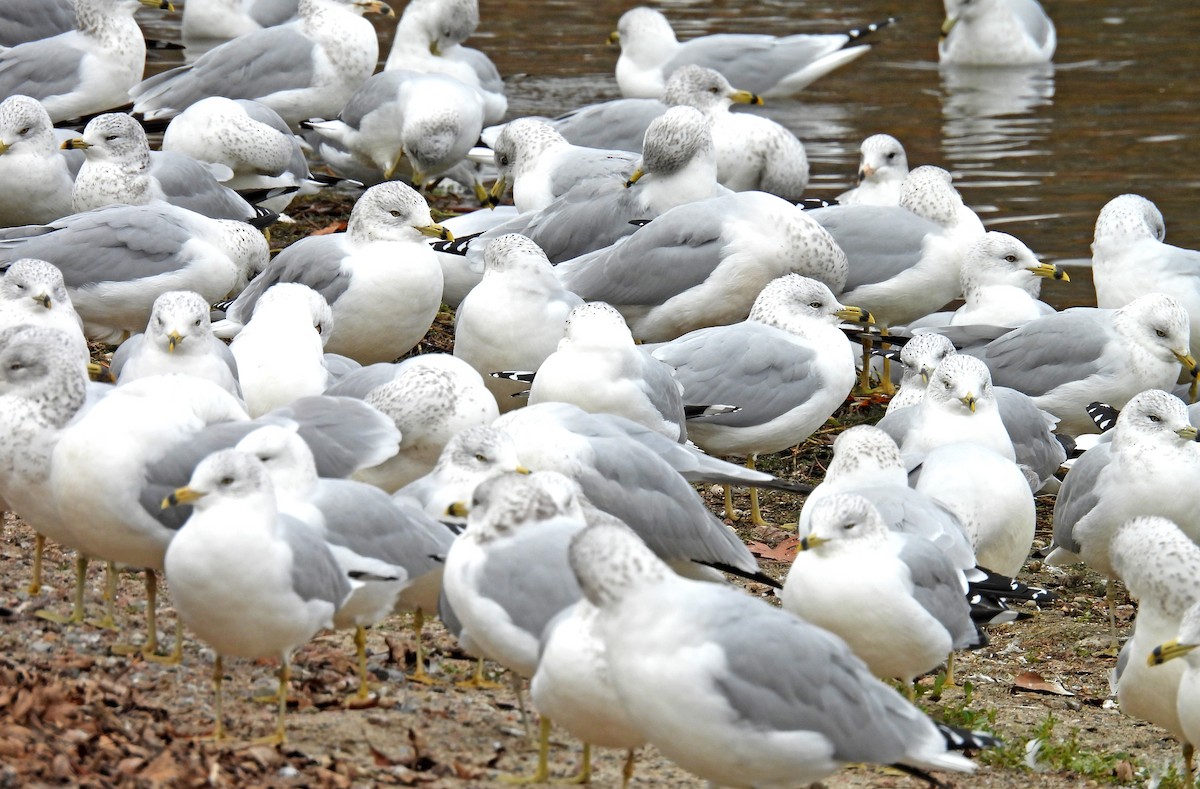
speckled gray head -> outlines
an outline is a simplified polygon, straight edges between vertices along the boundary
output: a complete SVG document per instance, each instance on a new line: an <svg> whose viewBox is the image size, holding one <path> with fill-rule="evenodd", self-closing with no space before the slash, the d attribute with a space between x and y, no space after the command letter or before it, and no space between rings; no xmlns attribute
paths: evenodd
<svg viewBox="0 0 1200 789"><path fill-rule="evenodd" d="M647 174L667 175L679 171L700 155L715 156L708 119L695 108L679 106L672 108L651 122L645 134L640 169Z"/></svg>
<svg viewBox="0 0 1200 789"><path fill-rule="evenodd" d="M860 470L899 469L903 472L904 466L900 451L895 441L884 431L871 425L857 425L840 433L833 443L833 458L827 470L826 479L833 479L840 475L851 474Z"/></svg>
<svg viewBox="0 0 1200 789"><path fill-rule="evenodd" d="M659 42L663 40L675 40L675 34L669 22L661 12L640 5L627 11L618 20L617 32L622 50L631 47Z"/></svg>
<svg viewBox="0 0 1200 789"><path fill-rule="evenodd" d="M952 342L946 337L940 334L930 332L916 335L906 342L901 351L900 358L907 372L917 375L927 382L932 373L946 356L956 352Z"/></svg>
<svg viewBox="0 0 1200 789"><path fill-rule="evenodd" d="M408 185L398 181L389 181L371 187L363 193L353 207L348 222L347 233L358 240L419 240L423 236L448 240L452 238L448 230L433 222L426 199Z"/></svg>
<svg viewBox="0 0 1200 789"><path fill-rule="evenodd" d="M188 350L194 347L206 354L210 349L206 344L186 343L187 338L207 337L211 335L210 307L199 294L191 291L167 291L155 299L146 332L148 336L168 346L171 351Z"/></svg>
<svg viewBox="0 0 1200 789"><path fill-rule="evenodd" d="M858 175L858 181L902 179L909 171L907 156L902 144L893 136L886 134L876 134L864 139L860 146L860 165Z"/></svg>
<svg viewBox="0 0 1200 789"><path fill-rule="evenodd" d="M849 543L866 544L882 542L887 539L888 529L879 512L871 502L862 496L842 493L829 495L813 503L811 510L810 534L801 541L801 550L809 550L818 546L827 545L831 548Z"/></svg>
<svg viewBox="0 0 1200 789"><path fill-rule="evenodd" d="M0 332L0 396L14 395L39 402L39 412L30 416L56 426L62 426L72 419L83 404L86 396L86 374L70 337L64 332L57 329L41 327L13 326Z"/></svg>
<svg viewBox="0 0 1200 789"><path fill-rule="evenodd" d="M531 265L536 266L543 265L549 269L551 265L545 253L537 243L522 234L511 233L500 236L492 240L484 250L484 277L490 272L497 272L524 268Z"/></svg>
<svg viewBox="0 0 1200 789"><path fill-rule="evenodd" d="M664 87L662 102L669 106L683 105L706 111L713 107L722 106L728 107L732 102L759 104L763 101L750 92L737 90L723 75L712 69L697 65L688 65L679 68L671 74Z"/></svg>
<svg viewBox="0 0 1200 789"><path fill-rule="evenodd" d="M88 159L113 161L131 165L149 166L150 160L149 144L144 130L133 117L123 113L106 113L93 118L87 125L81 138L77 138L65 143L64 147L83 148Z"/></svg>
<svg viewBox="0 0 1200 789"><path fill-rule="evenodd" d="M967 297L977 297L980 288L996 285L1005 285L1022 288L1033 295L1039 294L1042 277L1069 281L1069 276L1055 265L1041 263L1033 252L1020 240L1006 233L989 231L977 240L969 249L960 269L960 284Z"/></svg>
<svg viewBox="0 0 1200 789"><path fill-rule="evenodd" d="M989 369L980 359L964 354L954 354L946 358L939 364L930 381L925 394L925 400L941 404L952 404L966 411L975 412L983 405L993 403L993 386Z"/></svg>
<svg viewBox="0 0 1200 789"><path fill-rule="evenodd" d="M615 308L605 302L590 302L574 307L565 319L563 342L612 343L634 345L632 334L622 314Z"/></svg>
<svg viewBox="0 0 1200 789"><path fill-rule="evenodd" d="M418 184L458 163L460 159L454 150L461 135L464 118L457 107L444 107L436 110L427 110L423 112L418 122L405 124L403 148L413 168L413 181Z"/></svg>
<svg viewBox="0 0 1200 789"><path fill-rule="evenodd" d="M495 163L501 175L511 181L513 173L520 173L534 162L539 154L548 149L567 142L560 133L544 122L531 118L520 118L507 123L497 138L493 147Z"/></svg>
<svg viewBox="0 0 1200 789"><path fill-rule="evenodd" d="M602 608L616 603L640 587L670 578L673 574L669 567L650 550L639 536L617 518L604 514L589 514L589 525L572 538L568 554L570 565L585 596L592 604Z"/></svg>
<svg viewBox="0 0 1200 789"><path fill-rule="evenodd" d="M582 519L583 515L578 484L558 472L544 471L530 474L508 472L497 475L479 484L473 494L468 517L468 528L479 536L488 539L504 536L527 525L560 517Z"/></svg>
<svg viewBox="0 0 1200 789"><path fill-rule="evenodd" d="M803 324L796 321L816 321L835 326L843 320L864 321L870 316L858 307L848 307L840 303L829 288L823 282L796 274L789 274L771 281L760 292L750 310L749 319L790 331L799 331Z"/></svg>
<svg viewBox="0 0 1200 789"><path fill-rule="evenodd" d="M900 205L922 217L945 227L951 226L956 222L958 210L962 203L961 198L953 186L951 174L943 169L935 166L925 165L912 170L901 184Z"/></svg>
<svg viewBox="0 0 1200 789"><path fill-rule="evenodd" d="M1116 447L1128 442L1148 439L1171 442L1175 440L1194 441L1197 437L1197 431L1190 423L1188 409L1180 398L1161 390L1151 389L1135 395L1121 410L1114 429L1113 442Z"/></svg>
<svg viewBox="0 0 1200 789"><path fill-rule="evenodd" d="M51 309L57 306L70 306L70 301L61 271L54 265L46 261L29 258L21 258L11 263L0 281L0 301L18 301L22 299L30 299L34 305L47 309Z"/></svg>
<svg viewBox="0 0 1200 789"><path fill-rule="evenodd" d="M1165 224L1162 214L1150 200L1135 194L1124 194L1110 200L1100 211L1095 226L1094 241L1111 240L1135 240L1140 238L1149 237L1161 242L1165 240Z"/></svg>
<svg viewBox="0 0 1200 789"><path fill-rule="evenodd" d="M31 149L46 150L56 148L50 116L42 104L35 99L22 95L12 95L0 103L0 156L15 146L27 147Z"/></svg>
<svg viewBox="0 0 1200 789"><path fill-rule="evenodd" d="M428 37L431 54L439 55L449 47L460 44L472 35L479 25L480 17L477 0L415 0L405 11L406 15L410 13L421 13L422 27Z"/></svg>
<svg viewBox="0 0 1200 789"><path fill-rule="evenodd" d="M1120 579L1124 580L1130 592L1145 605L1152 600L1154 607L1173 617L1182 617L1198 600L1195 578L1200 570L1200 547L1171 520L1156 516L1138 516L1118 525L1111 539L1110 550L1113 568Z"/></svg>
<svg viewBox="0 0 1200 789"><path fill-rule="evenodd" d="M475 426L460 432L445 445L436 465L438 470L461 479L502 472L523 470L518 459L516 444L507 433L488 426Z"/></svg>

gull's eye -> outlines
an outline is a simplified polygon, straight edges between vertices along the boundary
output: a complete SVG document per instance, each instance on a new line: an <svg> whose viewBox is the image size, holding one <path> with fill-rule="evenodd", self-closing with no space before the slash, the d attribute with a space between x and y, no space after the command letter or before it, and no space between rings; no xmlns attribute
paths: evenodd
<svg viewBox="0 0 1200 789"><path fill-rule="evenodd" d="M886 157L889 161L894 159L897 153L893 152L889 152Z"/></svg>
<svg viewBox="0 0 1200 789"><path fill-rule="evenodd" d="M946 380L942 383L944 383L944 387L948 392L952 387L952 383L950 380Z"/></svg>
<svg viewBox="0 0 1200 789"><path fill-rule="evenodd" d="M18 361L15 361L9 364L9 370L14 371L20 370L24 366L22 362Z"/></svg>
<svg viewBox="0 0 1200 789"><path fill-rule="evenodd" d="M202 319L199 318L195 319L193 325L198 328L201 324L201 320Z"/></svg>
<svg viewBox="0 0 1200 789"><path fill-rule="evenodd" d="M1164 330L1158 329L1156 329L1155 332L1157 337L1162 338L1166 338L1167 334Z"/></svg>
<svg viewBox="0 0 1200 789"><path fill-rule="evenodd" d="M499 162L501 166L508 166L510 163L510 158L506 155L502 155Z"/></svg>
<svg viewBox="0 0 1200 789"><path fill-rule="evenodd" d="M24 290L25 288L24 284L19 283L15 283L18 290Z"/></svg>
<svg viewBox="0 0 1200 789"><path fill-rule="evenodd" d="M219 486L227 487L235 483L235 478L231 476L227 476L219 479Z"/></svg>
<svg viewBox="0 0 1200 789"><path fill-rule="evenodd" d="M314 328L318 333L322 333L323 329L323 324L318 322L318 323L314 324Z"/></svg>
<svg viewBox="0 0 1200 789"><path fill-rule="evenodd" d="M1011 263L1015 263L1017 260L1017 256L1010 254L1005 256L1004 260Z"/></svg>
<svg viewBox="0 0 1200 789"><path fill-rule="evenodd" d="M821 302L817 301L809 302L809 306L814 309L819 309L823 306Z"/></svg>
<svg viewBox="0 0 1200 789"><path fill-rule="evenodd" d="M842 528L845 532L853 529L855 524L852 521L847 523L843 524Z"/></svg>
<svg viewBox="0 0 1200 789"><path fill-rule="evenodd" d="M18 136L23 136L29 133L32 128L27 126L18 131Z"/></svg>
<svg viewBox="0 0 1200 789"><path fill-rule="evenodd" d="M118 135L113 134L111 135L107 135L104 139L109 142L115 141L118 139Z"/></svg>
<svg viewBox="0 0 1200 789"><path fill-rule="evenodd" d="M714 95L716 95L719 93L719 89L715 86L709 88L709 92Z"/></svg>
<svg viewBox="0 0 1200 789"><path fill-rule="evenodd" d="M402 215L400 211L396 209L393 209L389 212L392 217L398 218Z"/></svg>

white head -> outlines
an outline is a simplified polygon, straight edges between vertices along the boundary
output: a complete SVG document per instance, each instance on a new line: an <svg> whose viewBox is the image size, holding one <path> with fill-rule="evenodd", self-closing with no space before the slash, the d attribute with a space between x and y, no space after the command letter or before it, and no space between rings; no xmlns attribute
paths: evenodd
<svg viewBox="0 0 1200 789"><path fill-rule="evenodd" d="M281 495L303 496L309 493L317 483L318 476L315 462L311 449L298 433L295 425L287 426L272 424L261 427L242 438L235 447L238 451L252 455L258 459L266 469L277 493Z"/></svg>
<svg viewBox="0 0 1200 789"><path fill-rule="evenodd" d="M355 204L348 222L347 233L356 239L367 240L396 240L419 241L424 237L452 240L452 236L445 228L433 222L427 201L410 186L398 181L389 181L373 186L365 191Z"/></svg>
<svg viewBox="0 0 1200 789"><path fill-rule="evenodd" d="M29 258L23 258L12 262L0 280L0 300L13 303L35 313L45 310L72 309L72 304L65 285L62 273L57 267L46 261Z"/></svg>
<svg viewBox="0 0 1200 789"><path fill-rule="evenodd" d="M771 281L760 292L751 308L748 319L760 322L803 336L805 327L817 323L836 327L842 321L868 323L872 321L870 314L858 307L848 307L840 303L829 288L823 282L796 274L789 274Z"/></svg>
<svg viewBox="0 0 1200 789"><path fill-rule="evenodd" d="M147 339L171 353L207 353L211 350L207 341L212 335L209 304L198 294L191 291L169 291L162 294L155 300L146 331Z"/></svg>
<svg viewBox="0 0 1200 789"><path fill-rule="evenodd" d="M964 354L947 355L939 365L930 380L922 403L966 415L995 407L990 371L980 359Z"/></svg>
<svg viewBox="0 0 1200 789"><path fill-rule="evenodd" d="M1165 239L1165 224L1162 214L1150 200L1135 194L1124 194L1110 200L1100 211L1095 225L1094 242L1111 241L1131 241L1149 237L1162 243Z"/></svg>
<svg viewBox="0 0 1200 789"><path fill-rule="evenodd" d="M900 182L907 176L909 169L906 153L902 145L896 138L886 134L875 134L865 139L860 146L860 162L858 172L859 183L870 182L875 183Z"/></svg>
<svg viewBox="0 0 1200 789"><path fill-rule="evenodd" d="M751 92L735 89L723 75L712 69L697 65L687 65L679 68L670 75L666 82L661 102L669 106L682 105L692 107L702 112L709 113L715 110L727 110L732 103L763 104L762 99Z"/></svg>
<svg viewBox="0 0 1200 789"><path fill-rule="evenodd" d="M564 326L564 335L558 346L560 351L568 346L583 347L634 347L634 340L630 330L622 314L612 306L603 302L589 302L575 307L567 316Z"/></svg>
<svg viewBox="0 0 1200 789"><path fill-rule="evenodd" d="M888 540L889 529L877 509L864 497L853 494L833 494L812 503L809 535L801 540L800 551L818 549L827 554L845 550L873 549Z"/></svg>

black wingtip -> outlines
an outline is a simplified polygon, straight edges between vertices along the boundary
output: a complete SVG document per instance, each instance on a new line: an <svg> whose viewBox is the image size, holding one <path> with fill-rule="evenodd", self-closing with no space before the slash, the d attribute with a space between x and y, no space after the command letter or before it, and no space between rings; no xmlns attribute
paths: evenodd
<svg viewBox="0 0 1200 789"><path fill-rule="evenodd" d="M874 34L883 29L897 23L900 18L893 16L881 21L870 23L864 26L851 29L845 32L849 39L845 46L851 46L859 44L863 39Z"/></svg>
<svg viewBox="0 0 1200 789"><path fill-rule="evenodd" d="M1086 406L1085 410L1096 426L1102 433L1111 430L1115 425L1120 412L1118 409L1108 404L1098 401L1093 401Z"/></svg>
<svg viewBox="0 0 1200 789"><path fill-rule="evenodd" d="M783 589L783 584L772 577L759 570L751 572L726 564L718 562L696 562L699 564L752 581L764 584L774 589Z"/></svg>
<svg viewBox="0 0 1200 789"><path fill-rule="evenodd" d="M438 241L431 243L431 247L436 251L455 255L466 256L472 241L483 234L483 232L458 237L451 241Z"/></svg>

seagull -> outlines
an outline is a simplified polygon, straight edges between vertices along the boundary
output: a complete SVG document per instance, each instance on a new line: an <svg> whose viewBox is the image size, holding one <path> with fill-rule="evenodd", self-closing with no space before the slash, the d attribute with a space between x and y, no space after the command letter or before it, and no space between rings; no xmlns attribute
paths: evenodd
<svg viewBox="0 0 1200 789"><path fill-rule="evenodd" d="M893 206L899 204L900 188L909 171L907 156L902 144L893 136L881 133L869 136L860 144L860 159L857 175L857 186L837 196L837 203L845 205L876 205Z"/></svg>
<svg viewBox="0 0 1200 789"><path fill-rule="evenodd" d="M353 589L324 541L308 526L278 513L270 477L263 464L251 455L229 449L210 456L197 467L187 486L177 489L162 502L164 507L191 503L194 511L169 548L165 560L174 606L185 625L215 651L214 684L216 698L214 740L225 738L222 703L223 661L225 656L251 658L276 657L280 659L277 724L272 740L281 743L286 739L285 725L291 653L321 630L332 626L335 613Z"/></svg>
<svg viewBox="0 0 1200 789"><path fill-rule="evenodd" d="M69 337L78 359L86 365L90 363L90 350L84 337L82 320L74 308L64 282L62 274L54 265L42 260L24 258L13 261L0 279L0 330L25 325L57 329Z"/></svg>
<svg viewBox="0 0 1200 789"><path fill-rule="evenodd" d="M0 226L6 227L50 222L73 213L72 194L74 173L79 167L78 163L72 164L59 147L49 114L38 100L25 95L12 95L0 102L0 180L9 186L0 193Z"/></svg>
<svg viewBox="0 0 1200 789"><path fill-rule="evenodd" d="M938 49L940 63L944 65L965 66L1001 66L1006 67L1046 63L1052 59L1057 44L1055 26L1037 0L945 0L946 18L942 26Z"/></svg>

